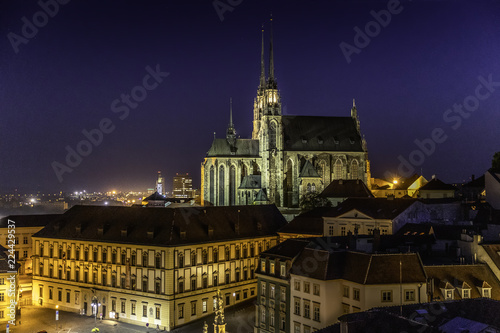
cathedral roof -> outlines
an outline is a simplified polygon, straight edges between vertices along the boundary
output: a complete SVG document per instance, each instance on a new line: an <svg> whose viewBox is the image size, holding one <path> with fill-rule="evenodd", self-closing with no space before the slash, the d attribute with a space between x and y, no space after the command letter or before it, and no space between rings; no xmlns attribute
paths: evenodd
<svg viewBox="0 0 500 333"><path fill-rule="evenodd" d="M318 173L311 163L308 161L306 161L300 173L299 177L308 178L306 177L313 178L320 178L319 174Z"/></svg>
<svg viewBox="0 0 500 333"><path fill-rule="evenodd" d="M255 199L254 202L267 202L269 201L267 196L264 190L262 189L260 189L260 190L257 194Z"/></svg>
<svg viewBox="0 0 500 333"><path fill-rule="evenodd" d="M232 148L225 138L223 139L219 139L215 138L212 145L208 151L206 157L220 157L224 156L233 157L259 157L259 141L251 139L236 139L234 148Z"/></svg>
<svg viewBox="0 0 500 333"><path fill-rule="evenodd" d="M284 149L291 151L356 151L363 152L363 148L362 139L358 131L355 121L350 117L303 116L282 116L284 132Z"/></svg>
<svg viewBox="0 0 500 333"><path fill-rule="evenodd" d="M239 187L239 189L260 189L261 187L261 175L248 175L243 177L242 181Z"/></svg>

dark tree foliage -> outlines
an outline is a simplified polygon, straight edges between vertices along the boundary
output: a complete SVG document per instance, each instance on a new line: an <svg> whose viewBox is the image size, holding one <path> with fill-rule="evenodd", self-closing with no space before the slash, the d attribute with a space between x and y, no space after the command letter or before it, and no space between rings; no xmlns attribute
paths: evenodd
<svg viewBox="0 0 500 333"><path fill-rule="evenodd" d="M302 198L300 202L300 208L304 211L308 211L318 207L331 207L331 203L328 199L320 197L318 193L312 192L310 192L305 194Z"/></svg>

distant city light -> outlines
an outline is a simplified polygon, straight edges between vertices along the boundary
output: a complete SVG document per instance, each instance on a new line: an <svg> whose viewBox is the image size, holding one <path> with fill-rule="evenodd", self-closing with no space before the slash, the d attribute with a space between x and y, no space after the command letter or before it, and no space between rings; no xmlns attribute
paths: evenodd
<svg viewBox="0 0 500 333"><path fill-rule="evenodd" d="M106 201L103 203L106 205L108 205L108 202Z"/></svg>

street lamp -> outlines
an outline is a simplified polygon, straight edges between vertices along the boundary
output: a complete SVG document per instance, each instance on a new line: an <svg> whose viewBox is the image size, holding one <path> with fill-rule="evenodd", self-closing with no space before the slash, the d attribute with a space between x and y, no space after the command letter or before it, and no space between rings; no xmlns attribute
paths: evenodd
<svg viewBox="0 0 500 333"><path fill-rule="evenodd" d="M58 305L55 306L56 311L55 315L57 316L55 316L56 324L55 322L56 326L56 331L58 327L59 314L58 307Z"/></svg>
<svg viewBox="0 0 500 333"><path fill-rule="evenodd" d="M91 301L93 310L95 314L95 327L97 327L97 317L98 309L100 305L99 301L97 296L93 296Z"/></svg>

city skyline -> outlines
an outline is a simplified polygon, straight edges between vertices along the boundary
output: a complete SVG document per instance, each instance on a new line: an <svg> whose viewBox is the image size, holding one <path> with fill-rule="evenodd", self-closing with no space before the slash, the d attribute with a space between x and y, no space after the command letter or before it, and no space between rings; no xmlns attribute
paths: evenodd
<svg viewBox="0 0 500 333"><path fill-rule="evenodd" d="M489 168L496 147L500 99L500 66L496 58L500 50L496 37L500 31L500 24L494 19L500 4L489 1L470 2L396 1L319 2L308 6L294 2L234 2L230 5L224 1L167 4L151 1L145 3L123 2L120 7L93 1L83 3L50 1L27 4L8 1L0 5L0 34L4 36L0 50L2 121L0 125L0 191L29 191L120 190L154 187L156 172L161 169L167 188L172 188L173 174L187 172L193 176L193 187L199 188L201 162L214 136L224 137L229 118L229 97L233 99L233 120L238 136L250 138L253 101L259 80L261 24L268 43L270 12L273 16L275 70L285 115L349 116L354 97L368 148L372 176L399 175L407 168L430 179L433 174L448 183L466 181L473 173L478 176ZM69 151L79 149L86 155L66 160Z"/></svg>

